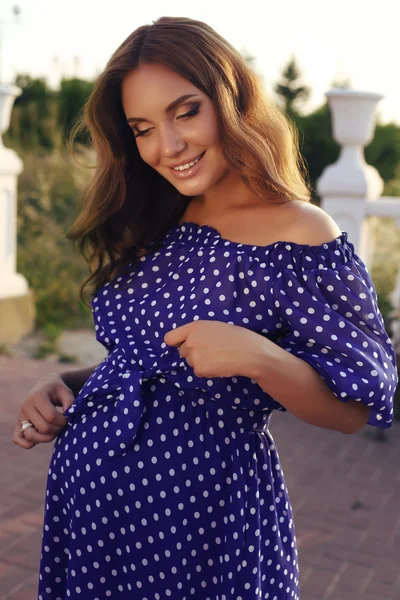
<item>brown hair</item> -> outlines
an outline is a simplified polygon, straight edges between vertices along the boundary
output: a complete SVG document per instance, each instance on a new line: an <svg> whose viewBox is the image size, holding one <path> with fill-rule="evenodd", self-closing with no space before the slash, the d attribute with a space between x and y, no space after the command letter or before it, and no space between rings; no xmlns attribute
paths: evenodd
<svg viewBox="0 0 400 600"><path fill-rule="evenodd" d="M261 198L310 201L310 193L304 178L304 166L299 152L296 129L275 104L266 97L260 80L243 58L228 42L205 23L187 18L163 17L151 24L138 27L117 49L98 78L81 117L72 130L69 142L71 150L76 136L88 133L97 158L95 176L83 195L82 208L67 237L76 241L89 263L90 274L81 285L81 296L86 285L91 283L96 291L119 272L120 267L147 252L146 247L179 221L184 212L190 198L181 194L165 179L141 159L133 133L126 121L121 99L121 84L126 75L142 64L157 63L167 66L192 83L212 100L223 132L222 147L226 162L240 173L245 183Z"/></svg>

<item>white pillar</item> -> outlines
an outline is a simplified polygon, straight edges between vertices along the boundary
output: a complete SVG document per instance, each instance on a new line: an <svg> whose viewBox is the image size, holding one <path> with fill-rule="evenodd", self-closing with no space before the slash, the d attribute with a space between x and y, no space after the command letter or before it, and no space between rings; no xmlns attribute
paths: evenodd
<svg viewBox="0 0 400 600"><path fill-rule="evenodd" d="M334 89L326 93L332 116L333 137L341 146L340 156L334 164L326 167L317 183L317 190L322 199L321 207L336 221L341 229L348 232L350 241L354 244L356 251L370 268L374 248L373 219L368 216L368 202L378 200L383 190L383 181L376 169L366 163L363 148L372 141L375 128L375 113L377 103L384 97L380 94L346 89Z"/></svg>
<svg viewBox="0 0 400 600"><path fill-rule="evenodd" d="M0 89L0 300L7 298L22 296L28 294L28 285L26 279L16 272L16 250L17 222L17 179L23 168L23 163L14 151L3 146L2 135L9 127L12 107L16 97L22 93L18 86L1 84Z"/></svg>

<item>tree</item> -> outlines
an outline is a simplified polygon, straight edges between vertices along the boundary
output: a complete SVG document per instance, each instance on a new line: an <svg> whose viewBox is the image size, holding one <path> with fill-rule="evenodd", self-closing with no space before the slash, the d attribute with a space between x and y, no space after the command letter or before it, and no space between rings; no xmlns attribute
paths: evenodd
<svg viewBox="0 0 400 600"><path fill-rule="evenodd" d="M304 116L296 115L294 119L299 132L300 148L303 157L304 157L308 170L312 189L316 199L316 183L326 166L336 161L339 155L340 150L339 146L332 137L330 112L327 102L320 107L308 115Z"/></svg>
<svg viewBox="0 0 400 600"><path fill-rule="evenodd" d="M57 125L56 121L57 105L57 100L56 93L49 89L43 78L32 79L28 74L21 74L16 77L15 84L22 89L22 95L16 98L6 139L10 140L12 145L29 149L35 149L40 148L51 150L57 145Z"/></svg>
<svg viewBox="0 0 400 600"><path fill-rule="evenodd" d="M304 102L308 99L311 89L301 84L301 73L294 56L292 57L284 69L281 74L281 82L279 82L274 86L274 90L278 95L282 101L284 110L291 116L298 114L298 110L297 109L300 102Z"/></svg>
<svg viewBox="0 0 400 600"><path fill-rule="evenodd" d="M376 127L374 137L371 143L366 147L365 152L366 161L370 164L376 167L385 183L391 182L399 175L398 168L400 164L400 127L394 123L382 124L378 123Z"/></svg>
<svg viewBox="0 0 400 600"><path fill-rule="evenodd" d="M94 86L94 82L75 78L71 79L62 79L60 89L58 95L59 100L58 121L59 126L65 139L77 117L90 95Z"/></svg>

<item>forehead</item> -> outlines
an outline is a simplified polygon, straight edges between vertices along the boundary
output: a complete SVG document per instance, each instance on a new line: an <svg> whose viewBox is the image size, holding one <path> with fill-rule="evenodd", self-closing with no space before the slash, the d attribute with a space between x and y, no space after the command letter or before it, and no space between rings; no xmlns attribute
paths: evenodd
<svg viewBox="0 0 400 600"><path fill-rule="evenodd" d="M189 81L184 78L171 69L163 65L157 64L148 64L140 66L125 77L121 85L122 102L125 112L129 111L132 116L150 113L151 109L158 110L162 110L171 102L180 96L186 94L199 94L203 95L201 91Z"/></svg>

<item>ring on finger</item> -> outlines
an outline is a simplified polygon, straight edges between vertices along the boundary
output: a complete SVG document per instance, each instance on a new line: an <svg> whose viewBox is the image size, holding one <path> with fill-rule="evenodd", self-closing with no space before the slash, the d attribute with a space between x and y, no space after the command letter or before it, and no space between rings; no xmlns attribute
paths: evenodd
<svg viewBox="0 0 400 600"><path fill-rule="evenodd" d="M24 431L30 428L34 428L34 425L31 421L27 420L26 421L22 421L20 431L22 433L24 433Z"/></svg>

